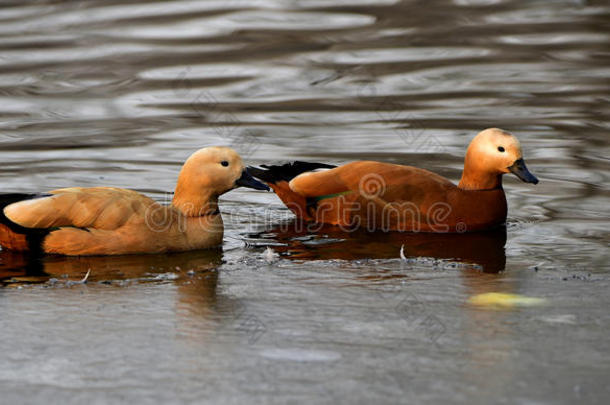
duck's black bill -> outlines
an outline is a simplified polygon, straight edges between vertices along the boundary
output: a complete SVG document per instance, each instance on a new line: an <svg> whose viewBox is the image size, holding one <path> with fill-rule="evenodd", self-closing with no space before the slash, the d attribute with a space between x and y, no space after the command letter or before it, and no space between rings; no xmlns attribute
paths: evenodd
<svg viewBox="0 0 610 405"><path fill-rule="evenodd" d="M268 186L260 182L254 178L248 173L247 168L242 171L241 177L236 181L236 185L251 188L258 190L271 190Z"/></svg>
<svg viewBox="0 0 610 405"><path fill-rule="evenodd" d="M507 168L520 179L526 183L530 183L537 184L539 181L533 174L529 172L523 159L522 158L515 161L513 165Z"/></svg>

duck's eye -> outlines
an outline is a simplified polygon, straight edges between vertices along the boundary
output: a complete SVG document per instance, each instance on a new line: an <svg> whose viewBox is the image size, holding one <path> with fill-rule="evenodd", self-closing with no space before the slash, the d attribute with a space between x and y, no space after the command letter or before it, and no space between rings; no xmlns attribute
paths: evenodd
<svg viewBox="0 0 610 405"><path fill-rule="evenodd" d="M499 152L505 152L505 148L501 146L500 146L497 148Z"/></svg>
<svg viewBox="0 0 610 405"><path fill-rule="evenodd" d="M222 160L221 165L225 167L229 166L229 162L227 161L223 161Z"/></svg>

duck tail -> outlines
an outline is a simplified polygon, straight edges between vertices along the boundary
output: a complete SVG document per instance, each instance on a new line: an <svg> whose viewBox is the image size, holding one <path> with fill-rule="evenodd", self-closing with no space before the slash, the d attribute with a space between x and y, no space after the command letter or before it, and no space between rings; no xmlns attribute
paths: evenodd
<svg viewBox="0 0 610 405"><path fill-rule="evenodd" d="M337 166L321 163L317 163L298 161L293 162L281 165L261 165L261 168L249 166L248 169L249 173L255 177L271 185L284 181L288 182L297 176L303 173L319 169L331 169Z"/></svg>
<svg viewBox="0 0 610 405"><path fill-rule="evenodd" d="M42 253L42 242L51 229L33 228L24 227L10 220L4 213L4 208L9 205L17 202L50 196L50 194L9 193L11 194L0 194L0 246L7 249L17 251L29 251L33 253Z"/></svg>
<svg viewBox="0 0 610 405"><path fill-rule="evenodd" d="M299 218L307 220L312 220L312 214L310 211L310 205L305 197L294 192L289 185L290 180L303 173L312 171L318 169L331 169L337 166L321 163L315 163L297 161L282 165L261 165L261 168L253 167L248 167L248 170L251 175L267 183L290 210Z"/></svg>

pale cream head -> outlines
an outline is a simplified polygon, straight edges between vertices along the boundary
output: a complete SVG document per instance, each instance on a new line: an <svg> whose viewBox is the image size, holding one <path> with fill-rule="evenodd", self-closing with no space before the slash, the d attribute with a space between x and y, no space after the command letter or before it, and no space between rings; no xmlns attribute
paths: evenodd
<svg viewBox="0 0 610 405"><path fill-rule="evenodd" d="M220 195L236 187L236 181L241 177L244 166L241 157L232 149L228 147L208 147L199 150L192 154L185 162L180 172L178 179L178 184L182 184L190 190L201 192L205 190L217 195Z"/></svg>
<svg viewBox="0 0 610 405"><path fill-rule="evenodd" d="M466 162L475 166L480 170L491 173L509 173L509 167L513 165L515 161L522 158L522 152L519 140L513 135L503 130L496 128L490 128L482 131L471 141L466 154Z"/></svg>
<svg viewBox="0 0 610 405"><path fill-rule="evenodd" d="M239 155L232 149L228 147L208 147L199 150L191 155L184 164L179 175L173 201L173 205L189 216L198 216L217 211L217 202L218 196L239 186L243 186L261 190L269 190L267 186L252 178L248 173Z"/></svg>
<svg viewBox="0 0 610 405"><path fill-rule="evenodd" d="M464 168L464 173L460 182L460 187L467 189L486 189L498 187L501 183L500 176L506 173L512 172L523 181L536 184L538 180L528 171L523 160L521 146L519 140L509 132L496 128L488 128L477 134L471 142L466 153Z"/></svg>

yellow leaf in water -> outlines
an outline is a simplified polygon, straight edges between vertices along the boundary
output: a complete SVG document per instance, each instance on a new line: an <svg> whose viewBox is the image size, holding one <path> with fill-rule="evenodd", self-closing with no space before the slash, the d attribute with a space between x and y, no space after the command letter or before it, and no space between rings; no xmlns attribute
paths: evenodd
<svg viewBox="0 0 610 405"><path fill-rule="evenodd" d="M545 302L545 298L529 297L516 294L490 292L492 293L485 293L472 296L468 301L471 305L494 307L502 307L507 308L517 306L531 306L543 304Z"/></svg>

